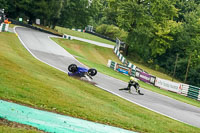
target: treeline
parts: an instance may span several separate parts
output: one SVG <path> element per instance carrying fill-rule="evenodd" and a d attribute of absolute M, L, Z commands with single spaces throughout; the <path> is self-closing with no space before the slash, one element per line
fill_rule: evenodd
<path fill-rule="evenodd" d="M 4 8 L 7 15 L 9 17 L 17 19 L 21 17 L 25 19 L 29 19 L 29 23 L 34 23 L 36 18 L 41 19 L 41 24 L 53 28 L 57 25 L 65 27 L 83 28 L 89 24 L 95 26 L 97 31 L 113 38 L 118 37 L 123 39 L 127 45 L 128 57 L 135 58 L 157 69 L 164 69 L 165 72 L 171 75 L 175 73 L 175 77 L 179 79 L 183 82 L 186 80 L 189 84 L 200 86 L 200 0 L 0 0 L 0 8 Z M 176 72 L 175 69 L 175 62 L 176 64 Z"/>
<path fill-rule="evenodd" d="M 0 8 L 1 8 L 5 9 L 5 14 L 6 12 L 7 17 L 18 19 L 18 18 L 22 18 L 25 20 L 29 20 L 28 23 L 30 24 L 34 23 L 37 18 L 41 20 L 41 24 L 45 26 L 50 26 L 48 27 L 53 28 L 57 25 L 68 27 L 84 28 L 89 22 L 91 18 L 95 15 L 96 9 L 94 4 L 87 0 L 0 0 Z"/>
<path fill-rule="evenodd" d="M 127 35 L 126 42 L 129 47 L 128 49 L 129 57 L 135 58 L 136 56 L 140 60 L 152 66 L 157 69 L 164 69 L 167 74 L 173 75 L 177 78 L 184 82 L 194 85 L 200 86 L 200 0 L 108 0 L 109 10 L 108 14 L 114 14 L 110 20 L 114 20 L 112 23 L 123 29 L 128 32 L 128 37 Z M 176 64 L 176 72 L 175 69 L 175 62 Z"/>

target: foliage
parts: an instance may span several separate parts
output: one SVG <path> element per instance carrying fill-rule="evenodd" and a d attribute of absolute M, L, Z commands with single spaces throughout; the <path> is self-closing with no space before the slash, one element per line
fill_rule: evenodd
<path fill-rule="evenodd" d="M 49 26 L 49 27 L 54 29 L 56 25 L 62 25 L 60 26 L 70 27 L 83 28 L 88 25 L 91 18 L 91 17 L 96 15 L 95 12 L 99 11 L 95 8 L 98 6 L 94 6 L 87 0 L 75 0 L 77 1 L 71 0 L 19 0 L 21 1 L 15 0 L 9 0 L 1 2 L 2 0 L 0 2 L 0 8 L 2 5 L 6 5 L 6 12 L 7 16 L 13 18 L 17 18 L 21 17 L 25 20 L 29 20 L 29 24 L 35 23 L 35 19 L 37 18 L 41 19 L 41 24 L 45 26 Z"/>
<path fill-rule="evenodd" d="M 0 0 L 0 9 L 4 9 L 7 10 L 8 6 L 7 1 L 3 0 Z"/>
<path fill-rule="evenodd" d="M 88 0 L 75 0 L 77 1 L 71 0 L 65 0 L 64 5 L 62 11 L 61 9 L 62 18 L 59 23 L 62 26 L 71 28 L 73 27 L 80 28 L 84 28 L 89 22 L 90 16 L 92 15 L 91 12 L 91 8 L 90 8 Z"/>
<path fill-rule="evenodd" d="M 138 55 L 143 61 L 147 63 L 154 64 L 154 66 L 159 66 L 165 69 L 166 73 L 171 74 L 173 73 L 177 53 L 179 56 L 177 66 L 176 77 L 183 81 L 184 80 L 188 62 L 190 56 L 192 57 L 190 63 L 189 68 L 188 83 L 195 85 L 200 85 L 198 81 L 193 78 L 199 75 L 194 73 L 200 69 L 198 69 L 200 62 L 200 24 L 200 5 L 199 1 L 195 0 L 161 0 L 123 0 L 109 0 L 110 9 L 114 12 L 116 11 L 117 17 L 112 17 L 117 19 L 117 25 L 124 30 L 128 31 L 128 35 L 126 41 L 129 47 L 129 57 Z"/>
<path fill-rule="evenodd" d="M 127 32 L 126 32 L 122 29 L 120 29 L 117 27 L 113 25 L 101 24 L 103 25 L 101 25 L 97 27 L 96 28 L 96 32 L 111 38 L 114 39 L 116 39 L 116 37 L 123 41 L 126 40 L 127 36 Z"/>

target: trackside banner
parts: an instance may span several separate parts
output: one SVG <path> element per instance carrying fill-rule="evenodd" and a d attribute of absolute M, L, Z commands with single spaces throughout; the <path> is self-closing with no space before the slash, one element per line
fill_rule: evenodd
<path fill-rule="evenodd" d="M 180 94 L 182 90 L 182 87 L 180 83 L 176 83 L 168 80 L 161 79 L 156 77 L 155 84 L 155 86 L 159 87 L 163 89 L 169 90 L 170 91 L 175 92 Z"/>
<path fill-rule="evenodd" d="M 122 65 L 119 64 L 111 60 L 108 60 L 108 62 L 107 66 L 113 69 L 114 70 L 129 76 L 135 76 L 135 70 L 126 66 Z"/>
<path fill-rule="evenodd" d="M 117 63 L 116 70 L 119 72 L 127 75 L 131 75 L 131 74 L 132 70 L 131 72 L 132 69 L 128 67 L 118 64 Z"/>
<path fill-rule="evenodd" d="M 149 74 L 144 72 L 136 71 L 135 76 L 135 77 L 144 82 L 149 83 L 154 85 L 155 83 L 155 79 L 157 78 Z"/>

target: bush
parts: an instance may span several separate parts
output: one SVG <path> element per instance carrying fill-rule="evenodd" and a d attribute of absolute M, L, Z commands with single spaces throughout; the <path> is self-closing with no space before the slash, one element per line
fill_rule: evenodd
<path fill-rule="evenodd" d="M 114 39 L 115 41 L 116 37 L 123 41 L 125 41 L 127 37 L 128 33 L 123 30 L 119 29 L 120 28 L 113 25 L 109 25 L 103 24 L 97 27 L 96 28 L 96 32 L 103 35 L 113 39 Z"/>
<path fill-rule="evenodd" d="M 103 24 L 97 27 L 96 28 L 96 32 L 100 34 L 105 35 L 107 27 L 109 26 L 105 24 Z"/>

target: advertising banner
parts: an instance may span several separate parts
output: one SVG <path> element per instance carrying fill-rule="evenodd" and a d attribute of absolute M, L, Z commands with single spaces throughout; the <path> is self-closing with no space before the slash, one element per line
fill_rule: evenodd
<path fill-rule="evenodd" d="M 150 83 L 150 80 L 151 76 L 150 75 L 143 72 L 140 72 L 139 78 L 142 82 L 143 81 L 147 83 Z"/>
<path fill-rule="evenodd" d="M 116 69 L 117 71 L 124 74 L 129 75 L 131 74 L 131 69 L 125 66 L 118 64 L 117 63 Z"/>
<path fill-rule="evenodd" d="M 39 25 L 40 25 L 40 19 L 36 19 L 36 24 Z"/>
<path fill-rule="evenodd" d="M 159 87 L 163 89 L 169 90 L 170 91 L 175 92 L 180 94 L 182 90 L 182 87 L 180 83 L 176 83 L 168 80 L 161 79 L 156 77 L 155 84 L 155 86 Z"/>
<path fill-rule="evenodd" d="M 135 73 L 135 77 L 144 82 L 149 83 L 154 85 L 155 83 L 155 79 L 157 78 L 149 74 L 144 72 L 136 71 Z"/>

